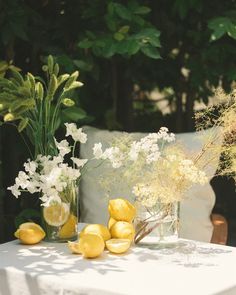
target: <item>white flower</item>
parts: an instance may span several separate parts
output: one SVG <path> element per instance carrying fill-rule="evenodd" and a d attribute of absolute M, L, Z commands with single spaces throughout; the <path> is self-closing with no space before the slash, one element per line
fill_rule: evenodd
<path fill-rule="evenodd" d="M 30 173 L 28 174 L 34 174 L 38 166 L 37 162 L 33 161 L 29 161 L 29 159 L 24 165 L 25 171 L 28 172 Z"/>
<path fill-rule="evenodd" d="M 105 160 L 107 159 L 110 160 L 111 163 L 113 168 L 118 168 L 122 166 L 122 162 L 124 158 L 124 156 L 118 147 L 110 147 L 112 148 L 107 148 L 102 155 L 102 157 L 101 158 Z"/>
<path fill-rule="evenodd" d="M 13 195 L 17 198 L 21 195 L 21 191 L 20 193 L 19 188 L 17 184 L 14 184 L 14 185 L 7 188 L 9 190 L 10 190 Z"/>
<path fill-rule="evenodd" d="M 15 180 L 16 185 L 20 186 L 23 189 L 25 189 L 27 186 L 29 182 L 29 178 L 27 174 L 25 172 L 21 171 L 20 171 L 17 178 Z"/>
<path fill-rule="evenodd" d="M 88 159 L 81 159 L 73 157 L 71 157 L 71 159 L 77 166 L 78 167 L 82 167 L 87 163 Z"/>
<path fill-rule="evenodd" d="M 95 143 L 93 149 L 93 154 L 95 158 L 96 159 L 100 159 L 102 157 L 103 153 L 102 148 L 102 144 L 100 143 Z"/>
<path fill-rule="evenodd" d="M 83 132 L 82 133 L 82 128 L 77 129 L 77 127 L 75 123 L 65 123 L 66 129 L 66 136 L 72 136 L 73 140 L 77 142 L 84 143 L 86 143 L 87 139 L 87 135 Z"/>
<path fill-rule="evenodd" d="M 71 152 L 71 149 L 67 140 L 63 140 L 60 142 L 56 142 L 58 141 L 54 138 L 55 143 L 57 148 L 59 151 L 60 156 L 63 157 L 67 154 Z"/>

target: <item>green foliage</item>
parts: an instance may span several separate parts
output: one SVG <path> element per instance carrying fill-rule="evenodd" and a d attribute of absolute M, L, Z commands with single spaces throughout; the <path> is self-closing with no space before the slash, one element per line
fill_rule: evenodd
<path fill-rule="evenodd" d="M 41 216 L 39 212 L 37 210 L 33 209 L 23 209 L 15 218 L 15 224 L 16 230 L 22 223 L 29 222 L 36 222 L 38 225 L 40 222 Z"/>
<path fill-rule="evenodd" d="M 234 39 L 236 39 L 236 15 L 235 13 L 235 18 L 223 17 L 218 17 L 213 19 L 209 21 L 208 26 L 213 32 L 211 36 L 211 40 L 214 41 L 222 37 L 222 36 L 227 34 L 229 36 Z"/>
<path fill-rule="evenodd" d="M 99 57 L 110 58 L 117 54 L 126 57 L 132 56 L 140 52 L 144 53 L 146 56 L 157 59 L 160 58 L 159 48 L 160 46 L 160 39 L 159 41 L 160 32 L 146 20 L 146 14 L 149 14 L 151 10 L 148 6 L 139 5 L 137 1 L 128 1 L 127 6 L 117 2 L 110 1 L 105 8 L 105 17 L 101 16 L 97 21 L 103 26 L 103 31 L 98 25 L 99 31 L 86 30 L 86 35 L 78 44 L 79 47 L 83 49 L 90 49 L 94 55 Z M 89 5 L 85 12 L 87 22 L 92 18 L 97 18 L 97 11 L 95 6 Z"/>
<path fill-rule="evenodd" d="M 29 73 L 24 76 L 12 68 L 10 78 L 0 78 L 0 103 L 1 107 L 0 114 L 3 118 L 3 122 L 9 122 L 16 121 L 19 133 L 26 129 L 29 138 L 35 149 L 35 155 L 40 153 L 46 155 L 54 153 L 55 147 L 53 137 L 60 124 L 64 122 L 63 118 L 75 122 L 86 118 L 86 112 L 75 106 L 75 102 L 67 97 L 77 88 L 84 84 L 77 80 L 79 73 L 76 71 L 70 75 L 66 74 L 59 75 L 59 65 L 55 63 L 53 57 L 49 54 L 47 61 L 47 65 L 42 66 L 46 76 L 46 81 L 38 78 Z M 67 110 L 61 110 L 61 106 L 67 107 Z"/>

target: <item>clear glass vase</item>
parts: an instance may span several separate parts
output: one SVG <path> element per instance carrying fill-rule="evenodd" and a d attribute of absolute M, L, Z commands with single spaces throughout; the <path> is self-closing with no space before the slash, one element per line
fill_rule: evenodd
<path fill-rule="evenodd" d="M 136 231 L 135 239 L 135 243 L 141 245 L 168 245 L 176 243 L 178 241 L 179 233 L 179 202 L 167 203 L 167 204 L 159 202 L 152 208 L 146 208 L 142 206 L 137 206 L 137 216 L 135 220 L 135 233 Z"/>
<path fill-rule="evenodd" d="M 42 224 L 46 234 L 45 240 L 52 242 L 65 242 L 69 240 L 73 240 L 77 239 L 78 212 L 78 187 L 74 184 L 72 184 L 67 187 L 65 191 L 62 192 L 60 196 L 61 198 L 61 202 L 54 202 L 47 207 L 43 207 L 42 212 Z"/>

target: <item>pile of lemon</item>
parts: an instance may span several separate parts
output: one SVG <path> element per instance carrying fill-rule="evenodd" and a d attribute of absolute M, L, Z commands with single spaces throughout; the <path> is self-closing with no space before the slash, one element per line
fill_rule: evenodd
<path fill-rule="evenodd" d="M 136 209 L 131 203 L 124 199 L 120 198 L 109 201 L 108 209 L 110 216 L 107 227 L 101 224 L 90 224 L 84 227 L 82 231 L 80 232 L 78 241 L 74 242 L 68 242 L 68 246 L 72 253 L 78 254 L 82 254 L 86 258 L 95 258 L 101 255 L 106 247 L 110 252 L 117 254 L 125 253 L 130 247 L 134 238 L 135 232 L 134 227 L 132 223 L 135 217 L 136 213 Z"/>
<path fill-rule="evenodd" d="M 110 252 L 118 254 L 125 253 L 130 247 L 133 241 L 135 233 L 134 226 L 132 224 L 136 214 L 136 208 L 128 201 L 126 199 L 118 198 L 109 201 L 108 209 L 110 216 L 107 227 L 101 224 L 90 224 L 84 227 L 82 231 L 80 232 L 78 240 L 74 242 L 68 242 L 68 246 L 72 253 L 81 254 L 86 258 L 94 258 L 100 256 L 106 247 Z M 21 241 L 21 243 L 30 245 L 38 243 L 45 237 L 45 232 L 38 224 L 31 222 L 22 223 L 14 235 Z M 59 234 L 60 238 L 66 239 L 71 237 L 74 233 L 77 222 L 77 218 L 71 214 L 62 220 L 64 224 L 61 228 Z M 50 225 L 58 225 L 58 220 L 57 216 L 61 216 L 61 207 L 56 207 L 53 205 L 44 210 L 44 217 Z"/>

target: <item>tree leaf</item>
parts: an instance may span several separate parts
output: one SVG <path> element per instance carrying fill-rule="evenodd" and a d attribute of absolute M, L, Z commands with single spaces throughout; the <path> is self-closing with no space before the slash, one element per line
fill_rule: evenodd
<path fill-rule="evenodd" d="M 124 6 L 118 3 L 114 3 L 114 7 L 117 14 L 120 18 L 127 20 L 131 20 L 131 14 L 129 10 Z"/>
<path fill-rule="evenodd" d="M 93 45 L 93 41 L 92 41 L 87 38 L 86 38 L 82 40 L 78 43 L 78 45 L 79 47 L 84 49 L 88 49 L 89 48 Z"/>
<path fill-rule="evenodd" d="M 147 14 L 151 12 L 151 9 L 149 7 L 145 6 L 138 6 L 134 11 L 135 14 L 139 14 L 143 15 Z"/>
<path fill-rule="evenodd" d="M 143 46 L 145 47 L 141 47 L 141 51 L 147 56 L 154 59 L 160 59 L 161 57 L 159 52 L 156 48 L 149 46 Z"/>

